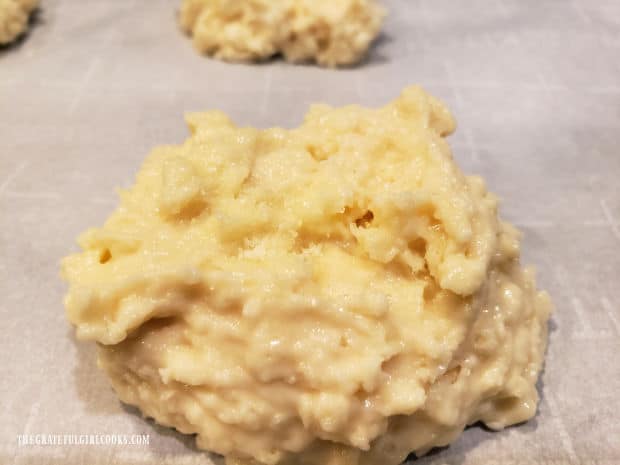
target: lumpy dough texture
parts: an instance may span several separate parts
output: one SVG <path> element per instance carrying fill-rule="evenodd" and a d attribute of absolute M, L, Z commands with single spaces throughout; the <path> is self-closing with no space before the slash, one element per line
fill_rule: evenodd
<path fill-rule="evenodd" d="M 543 360 L 551 303 L 547 294 L 536 290 L 533 271 L 520 267 L 518 232 L 497 217 L 497 197 L 487 192 L 481 177 L 465 177 L 456 166 L 445 138 L 455 127 L 447 108 L 419 88 L 413 86 L 384 108 L 312 106 L 303 124 L 294 130 L 238 128 L 219 111 L 188 115 L 191 136 L 183 145 L 156 148 L 139 171 L 134 187 L 121 193 L 121 205 L 101 228 L 88 230 L 79 239 L 83 252 L 65 258 L 63 272 L 71 287 L 65 301 L 68 315 L 80 338 L 100 342 L 99 361 L 122 401 L 139 407 L 145 415 L 185 433 L 197 433 L 198 446 L 227 456 L 227 464 L 396 465 L 412 451 L 420 454 L 453 441 L 467 425 L 481 420 L 495 430 L 533 417 L 538 399 L 535 383 Z"/>
<path fill-rule="evenodd" d="M 183 29 L 193 37 L 194 45 L 199 51 L 227 61 L 242 61 L 263 60 L 280 53 L 290 62 L 314 61 L 323 66 L 349 65 L 358 62 L 364 55 L 379 32 L 385 11 L 373 0 L 184 0 L 180 12 L 180 22 Z"/>
<path fill-rule="evenodd" d="M 8 44 L 20 36 L 27 29 L 30 13 L 38 6 L 39 0 L 0 0 L 0 45 Z"/>

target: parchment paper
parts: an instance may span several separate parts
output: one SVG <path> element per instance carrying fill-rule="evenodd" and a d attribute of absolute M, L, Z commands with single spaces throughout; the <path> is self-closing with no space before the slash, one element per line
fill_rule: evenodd
<path fill-rule="evenodd" d="M 115 186 L 128 186 L 151 146 L 183 142 L 186 135 L 183 112 L 216 108 L 227 112 L 241 125 L 293 127 L 300 122 L 310 102 L 381 104 L 397 96 L 403 86 L 418 82 L 448 103 L 460 123 L 451 141 L 456 160 L 466 172 L 483 174 L 492 190 L 503 198 L 502 215 L 524 231 L 523 261 L 538 266 L 540 286 L 549 290 L 556 304 L 545 371 L 540 384 L 542 399 L 538 416 L 529 423 L 497 433 L 470 427 L 454 445 L 418 460 L 416 464 L 513 464 L 620 463 L 620 281 L 620 3 L 616 0 L 392 0 L 384 35 L 362 66 L 341 71 L 289 65 L 278 60 L 258 66 L 224 64 L 197 55 L 174 23 L 178 0 L 45 0 L 30 34 L 16 46 L 0 51 L 0 313 L 1 317 L 0 412 L 0 464 L 211 464 L 208 454 L 195 450 L 192 439 L 142 419 L 135 410 L 122 406 L 95 365 L 93 344 L 75 343 L 61 303 L 65 288 L 58 275 L 59 258 L 76 249 L 74 237 L 90 225 L 100 225 L 116 205 Z M 18 434 L 150 434 L 149 446 L 18 446 Z"/>

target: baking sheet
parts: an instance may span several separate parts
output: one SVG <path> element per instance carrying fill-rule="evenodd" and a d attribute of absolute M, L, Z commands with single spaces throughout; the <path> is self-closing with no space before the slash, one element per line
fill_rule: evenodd
<path fill-rule="evenodd" d="M 418 82 L 450 105 L 460 125 L 451 142 L 457 161 L 467 173 L 480 173 L 503 200 L 501 214 L 524 230 L 524 262 L 538 266 L 540 286 L 549 290 L 556 304 L 546 368 L 540 384 L 542 399 L 538 416 L 527 424 L 495 433 L 472 427 L 453 445 L 418 460 L 416 464 L 511 464 L 620 463 L 620 304 L 620 3 L 616 0 L 467 0 L 391 0 L 385 33 L 363 66 L 343 71 L 273 62 L 255 66 L 225 64 L 197 56 L 174 23 L 177 0 L 46 0 L 30 35 L 16 46 L 0 51 L 0 312 L 2 324 L 2 362 L 0 366 L 0 464 L 211 464 L 210 456 L 195 449 L 192 439 L 143 420 L 135 410 L 121 405 L 95 364 L 93 344 L 75 343 L 64 317 L 62 298 L 65 288 L 58 275 L 58 260 L 75 248 L 74 237 L 88 226 L 101 224 L 116 203 L 115 186 L 128 186 L 149 149 L 159 144 L 180 142 L 188 135 L 181 115 L 187 111 L 216 108 L 227 112 L 241 125 L 293 127 L 300 122 L 309 102 L 379 104 L 394 98 L 405 85 Z M 150 434 L 149 445 L 115 447 L 93 446 L 18 446 L 18 434 Z"/>

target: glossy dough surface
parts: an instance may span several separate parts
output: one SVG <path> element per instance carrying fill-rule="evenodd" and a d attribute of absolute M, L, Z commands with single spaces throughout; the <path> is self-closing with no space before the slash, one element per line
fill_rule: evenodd
<path fill-rule="evenodd" d="M 422 453 L 456 439 L 466 425 L 480 420 L 495 429 L 527 420 L 535 414 L 538 398 L 535 385 L 543 360 L 551 303 L 547 294 L 536 290 L 533 271 L 519 266 L 519 233 L 497 217 L 497 201 L 479 177 L 465 177 L 454 163 L 445 138 L 455 127 L 447 108 L 419 88 L 413 86 L 384 108 L 312 106 L 303 124 L 294 130 L 238 128 L 219 111 L 188 115 L 191 136 L 183 145 L 156 148 L 144 163 L 132 188 L 121 193 L 121 205 L 101 228 L 90 229 L 79 238 L 83 251 L 64 259 L 63 274 L 71 285 L 66 300 L 67 313 L 80 338 L 100 342 L 99 361 L 122 401 L 138 406 L 146 415 L 186 433 L 197 433 L 198 446 L 227 456 L 228 464 L 396 465 L 412 451 Z"/>
<path fill-rule="evenodd" d="M 34 9 L 38 6 L 39 0 L 0 0 L 0 45 L 8 44 L 20 36 L 27 29 L 30 15 Z"/>
<path fill-rule="evenodd" d="M 323 66 L 349 65 L 360 61 L 379 32 L 385 11 L 373 0 L 184 0 L 179 15 L 180 24 L 184 31 L 193 37 L 194 45 L 199 51 L 227 61 L 251 61 L 264 60 L 280 52 L 287 61 L 295 62 L 314 61 Z"/>

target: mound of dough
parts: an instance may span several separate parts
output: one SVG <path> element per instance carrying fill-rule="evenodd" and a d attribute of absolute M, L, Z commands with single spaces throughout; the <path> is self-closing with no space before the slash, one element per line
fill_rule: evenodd
<path fill-rule="evenodd" d="M 263 60 L 280 53 L 290 62 L 316 61 L 320 65 L 332 67 L 340 65 L 349 65 L 360 61 L 379 32 L 385 11 L 373 0 L 235 0 L 184 0 L 180 11 L 180 22 L 183 29 L 193 37 L 194 45 L 199 51 L 227 61 L 246 61 Z"/>
<path fill-rule="evenodd" d="M 495 430 L 527 420 L 535 414 L 538 398 L 535 385 L 543 360 L 551 303 L 547 294 L 536 290 L 533 271 L 520 267 L 518 232 L 497 218 L 497 201 L 479 177 L 465 177 L 456 166 L 444 137 L 454 130 L 454 122 L 446 107 L 417 87 L 412 87 L 384 108 L 313 106 L 302 126 L 293 130 L 238 128 L 221 112 L 189 114 L 191 136 L 183 145 L 157 148 L 145 162 L 132 189 L 121 193 L 121 205 L 101 228 L 88 230 L 79 239 L 83 252 L 65 258 L 62 273 L 71 285 L 64 304 L 80 338 L 99 342 L 99 365 L 107 372 L 120 398 L 160 423 L 197 436 L 198 446 L 227 456 L 227 464 L 396 465 L 412 451 L 420 454 L 454 440 L 468 424 L 481 421 Z"/>
<path fill-rule="evenodd" d="M 39 0 L 0 0 L 0 45 L 8 44 L 20 36 L 27 28 L 30 15 L 38 5 Z"/>

